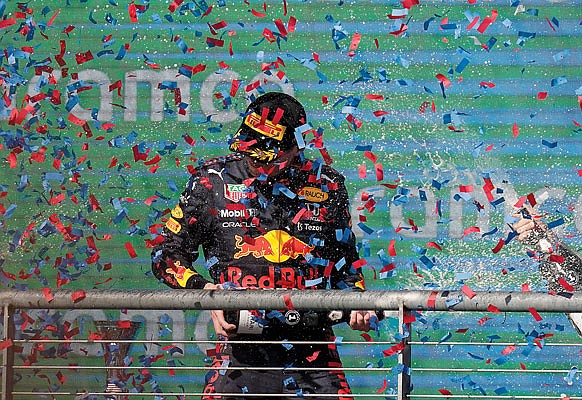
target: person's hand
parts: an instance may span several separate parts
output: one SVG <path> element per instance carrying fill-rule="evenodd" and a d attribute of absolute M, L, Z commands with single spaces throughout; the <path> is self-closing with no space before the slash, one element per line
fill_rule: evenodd
<path fill-rule="evenodd" d="M 531 232 L 536 229 L 536 224 L 533 219 L 537 217 L 537 215 L 531 206 L 528 205 L 524 206 L 526 211 L 525 215 L 520 211 L 511 215 L 515 218 L 520 218 L 512 226 L 518 235 L 516 239 L 522 243 L 530 236 Z M 525 217 L 529 215 L 530 218 Z"/>
<path fill-rule="evenodd" d="M 373 317 L 377 319 L 375 311 L 365 311 L 361 310 L 359 311 L 351 311 L 349 325 L 353 330 L 357 330 L 366 332 L 370 331 L 371 327 L 370 325 Z"/>
<path fill-rule="evenodd" d="M 211 310 L 211 316 L 216 334 L 220 336 L 229 337 L 235 337 L 236 325 L 229 323 L 225 320 L 224 311 L 222 310 Z M 210 290 L 223 290 L 222 285 L 210 283 L 206 283 L 203 289 Z"/>
<path fill-rule="evenodd" d="M 525 205 L 525 212 L 521 211 L 514 214 L 512 216 L 520 219 L 512 225 L 512 226 L 518 235 L 517 240 L 523 244 L 531 244 L 537 242 L 541 236 L 546 236 L 552 241 L 557 239 L 551 230 L 548 229 L 547 224 L 543 221 L 541 219 L 531 206 Z"/>

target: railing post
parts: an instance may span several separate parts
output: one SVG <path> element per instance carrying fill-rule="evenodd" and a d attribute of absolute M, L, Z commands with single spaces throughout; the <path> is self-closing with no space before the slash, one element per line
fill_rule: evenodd
<path fill-rule="evenodd" d="M 398 400 L 405 400 L 409 398 L 411 387 L 410 371 L 411 367 L 411 352 L 410 339 L 411 325 L 406 317 L 410 315 L 408 309 L 405 308 L 403 303 L 400 303 L 398 312 L 399 328 L 399 332 L 402 336 L 403 349 L 398 353 L 398 363 L 404 367 L 402 372 L 398 374 Z"/>
<path fill-rule="evenodd" d="M 2 351 L 2 380 L 1 385 L 2 387 L 1 400 L 13 400 L 14 371 L 14 349 L 11 341 L 14 339 L 15 329 L 13 321 L 13 308 L 9 305 L 5 304 L 3 308 L 3 340 L 6 345 Z"/>

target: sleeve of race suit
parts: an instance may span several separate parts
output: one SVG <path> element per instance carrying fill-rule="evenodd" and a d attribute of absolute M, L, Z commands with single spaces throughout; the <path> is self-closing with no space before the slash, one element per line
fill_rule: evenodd
<path fill-rule="evenodd" d="M 193 268 L 192 263 L 198 258 L 198 248 L 209 235 L 208 228 L 210 213 L 208 202 L 209 189 L 205 185 L 205 179 L 197 173 L 190 178 L 186 189 L 180 197 L 179 203 L 171 210 L 161 234 L 161 241 L 152 250 L 152 270 L 156 278 L 172 288 L 184 288 L 201 289 L 209 281 L 202 276 Z"/>
<path fill-rule="evenodd" d="M 558 242 L 554 247 L 551 252 L 545 252 L 540 256 L 541 262 L 539 268 L 542 278 L 547 281 L 549 290 L 556 292 L 571 291 L 573 290 L 582 291 L 582 257 L 562 242 Z"/>
<path fill-rule="evenodd" d="M 356 245 L 356 239 L 351 227 L 351 219 L 348 193 L 344 184 L 343 177 L 339 176 L 337 183 L 337 187 L 335 195 L 335 199 L 328 210 L 326 217 L 334 221 L 333 225 L 333 229 L 329 229 L 325 245 L 325 258 L 329 259 L 334 265 L 331 269 L 330 281 L 332 289 L 345 289 L 365 290 L 364 276 L 361 272 L 361 263 Z"/>

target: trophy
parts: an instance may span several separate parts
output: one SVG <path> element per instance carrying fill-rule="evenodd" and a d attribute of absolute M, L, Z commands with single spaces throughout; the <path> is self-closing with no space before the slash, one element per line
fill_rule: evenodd
<path fill-rule="evenodd" d="M 126 341 L 135 339 L 136 333 L 141 324 L 140 322 L 130 321 L 124 321 L 120 324 L 119 321 L 101 320 L 94 322 L 102 339 L 110 342 L 103 343 L 104 351 L 104 356 L 106 364 L 107 384 L 105 393 L 109 394 L 105 398 L 109 400 L 126 400 L 127 396 L 119 395 L 127 392 L 126 383 L 128 377 L 122 367 L 126 366 L 124 361 L 129 353 L 131 343 Z"/>

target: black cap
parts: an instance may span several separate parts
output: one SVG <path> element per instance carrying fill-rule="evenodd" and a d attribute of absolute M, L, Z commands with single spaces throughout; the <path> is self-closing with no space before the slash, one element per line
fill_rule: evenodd
<path fill-rule="evenodd" d="M 297 144 L 295 136 L 295 128 L 306 124 L 306 113 L 301 103 L 291 96 L 281 92 L 269 92 L 259 97 L 251 103 L 245 112 L 243 122 L 233 137 L 229 147 L 231 151 L 245 154 L 260 161 L 267 162 L 273 161 L 279 152 L 288 150 Z"/>

